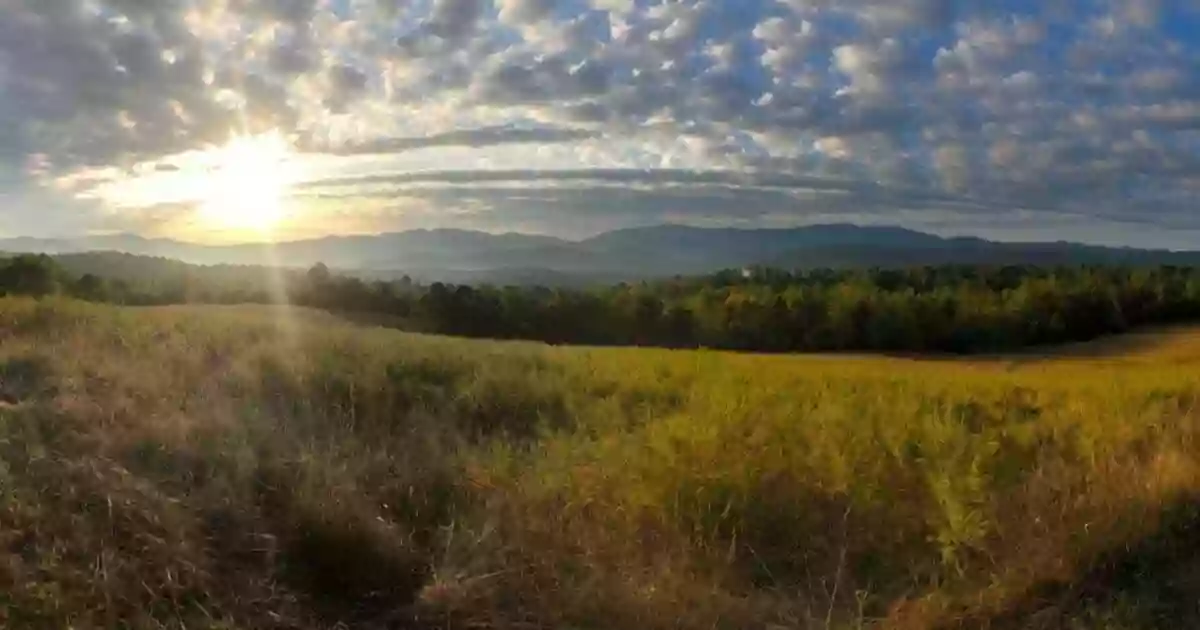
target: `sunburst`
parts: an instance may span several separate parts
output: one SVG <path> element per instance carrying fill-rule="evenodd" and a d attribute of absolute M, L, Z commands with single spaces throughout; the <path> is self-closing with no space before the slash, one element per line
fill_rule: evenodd
<path fill-rule="evenodd" d="M 223 146 L 212 149 L 204 156 L 205 168 L 194 176 L 203 179 L 195 186 L 199 190 L 198 217 L 210 228 L 225 231 L 270 234 L 286 215 L 285 200 L 292 182 L 289 145 L 278 132 L 263 135 L 235 137 Z"/>

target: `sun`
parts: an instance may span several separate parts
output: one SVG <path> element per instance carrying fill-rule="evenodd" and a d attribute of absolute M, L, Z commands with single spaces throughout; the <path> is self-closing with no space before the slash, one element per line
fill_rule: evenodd
<path fill-rule="evenodd" d="M 226 145 L 210 150 L 205 157 L 205 170 L 197 208 L 200 219 L 211 227 L 226 231 L 254 233 L 263 236 L 271 234 L 285 216 L 285 201 L 291 182 L 289 146 L 285 139 L 276 132 L 262 135 L 234 137 Z"/>

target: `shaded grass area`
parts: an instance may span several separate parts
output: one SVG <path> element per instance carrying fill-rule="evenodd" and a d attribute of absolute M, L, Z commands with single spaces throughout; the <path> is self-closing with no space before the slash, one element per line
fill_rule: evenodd
<path fill-rule="evenodd" d="M 945 627 L 985 627 L 998 629 L 1084 627 L 1115 628 L 1149 628 L 1194 627 L 1200 623 L 1200 600 L 1196 599 L 1200 588 L 1200 502 L 1195 497 L 1180 499 L 1175 505 L 1167 506 L 1159 516 L 1158 531 L 1136 542 L 1101 553 L 1088 570 L 1081 572 L 1072 582 L 1050 581 L 1035 586 L 1006 610 L 987 616 L 975 616 L 957 620 Z"/>
<path fill-rule="evenodd" d="M 627 349 L 579 349 L 445 339 L 347 326 L 306 312 L 253 309 L 124 310 L 69 302 L 0 300 L 0 626 L 16 628 L 106 627 L 269 628 L 1171 628 L 1195 625 L 1200 594 L 1200 453 L 1196 445 L 1200 378 L 1199 337 L 1180 330 L 1146 353 L 1033 362 L 757 356 Z"/>

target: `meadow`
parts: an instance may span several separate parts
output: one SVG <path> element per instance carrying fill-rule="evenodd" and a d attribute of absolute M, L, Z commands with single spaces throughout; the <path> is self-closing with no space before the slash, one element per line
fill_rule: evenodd
<path fill-rule="evenodd" d="M 1112 630 L 1195 627 L 1200 620 L 1200 333 L 1179 329 L 1033 354 L 962 359 L 847 355 L 759 355 L 627 348 L 589 348 L 443 338 L 354 325 L 315 311 L 267 307 L 122 308 L 56 299 L 0 298 L 0 628 L 171 628 L 245 630 L 264 628 L 835 629 L 1071 628 Z"/>

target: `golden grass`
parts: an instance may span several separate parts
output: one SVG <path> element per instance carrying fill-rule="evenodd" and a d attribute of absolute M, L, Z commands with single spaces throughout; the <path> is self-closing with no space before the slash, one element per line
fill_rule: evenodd
<path fill-rule="evenodd" d="M 1113 628 L 1185 627 L 1200 619 L 1195 499 L 1199 486 L 1200 334 L 1180 329 L 1050 356 L 1019 355 L 964 361 L 856 356 L 761 356 L 637 349 L 592 349 L 446 339 L 351 326 L 321 313 L 293 310 L 285 327 L 270 308 L 121 309 L 61 301 L 0 300 L 0 626 L 15 628 L 107 627 L 268 628 L 366 627 L 727 628 Z"/>

